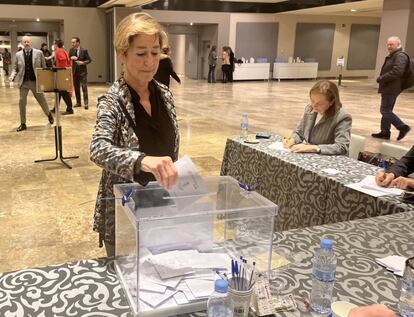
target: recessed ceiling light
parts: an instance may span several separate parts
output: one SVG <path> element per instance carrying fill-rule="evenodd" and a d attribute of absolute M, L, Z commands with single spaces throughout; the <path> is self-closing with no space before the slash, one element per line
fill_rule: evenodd
<path fill-rule="evenodd" d="M 40 22 L 40 19 L 38 18 L 35 19 L 37 20 L 35 21 Z"/>
<path fill-rule="evenodd" d="M 194 25 L 193 24 L 193 22 L 190 22 L 190 26 Z"/>
<path fill-rule="evenodd" d="M 350 9 L 351 12 L 357 12 L 357 10 L 355 9 Z"/>

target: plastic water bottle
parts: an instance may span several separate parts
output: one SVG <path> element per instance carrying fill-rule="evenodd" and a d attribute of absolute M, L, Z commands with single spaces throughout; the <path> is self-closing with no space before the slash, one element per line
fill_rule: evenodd
<path fill-rule="evenodd" d="M 335 254 L 333 251 L 333 241 L 328 239 L 321 239 L 320 244 L 320 248 L 317 249 L 313 260 L 312 281 L 312 289 L 310 298 L 312 310 L 320 314 L 331 314 L 331 305 L 332 293 L 335 281 L 336 264 L 337 262 Z"/>
<path fill-rule="evenodd" d="M 414 257 L 410 257 L 412 258 L 407 259 L 405 265 L 403 276 L 401 283 L 401 293 L 398 305 L 399 312 L 402 317 L 414 317 Z"/>
<path fill-rule="evenodd" d="M 228 294 L 228 281 L 221 279 L 215 281 L 214 292 L 210 296 L 207 303 L 207 311 L 208 317 L 233 317 L 233 309 L 234 309 L 232 301 Z"/>
<path fill-rule="evenodd" d="M 243 113 L 242 115 L 241 128 L 241 137 L 243 138 L 247 138 L 248 134 L 248 115 L 247 113 Z"/>

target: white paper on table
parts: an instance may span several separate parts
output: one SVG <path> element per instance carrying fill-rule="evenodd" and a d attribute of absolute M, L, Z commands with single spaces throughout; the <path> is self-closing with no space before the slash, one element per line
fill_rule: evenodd
<path fill-rule="evenodd" d="M 173 297 L 177 304 L 181 305 L 184 304 L 189 303 L 189 301 L 186 297 L 182 291 L 178 291 L 180 292 L 175 293 Z"/>
<path fill-rule="evenodd" d="M 185 282 L 181 282 L 177 287 L 176 289 L 183 292 L 188 301 L 192 301 L 196 300 L 196 299 L 190 290 Z"/>
<path fill-rule="evenodd" d="M 399 272 L 403 272 L 405 268 L 405 262 L 407 258 L 406 257 L 395 255 L 391 255 L 393 256 L 389 256 L 382 258 L 377 258 L 376 261 L 379 264 L 394 272 L 394 273 Z"/>
<path fill-rule="evenodd" d="M 143 291 L 151 292 L 160 293 L 164 294 L 166 292 L 167 288 L 166 286 L 155 283 L 151 281 L 145 279 L 145 280 L 140 281 L 140 290 Z"/>
<path fill-rule="evenodd" d="M 324 172 L 330 175 L 335 175 L 340 173 L 342 172 L 338 170 L 333 168 L 326 168 L 322 170 Z"/>
<path fill-rule="evenodd" d="M 199 270 L 195 270 L 194 273 L 189 275 L 183 276 L 183 280 L 188 279 L 198 279 L 211 280 L 215 280 L 217 277 L 214 271 L 210 269 L 201 269 Z"/>
<path fill-rule="evenodd" d="M 193 295 L 197 298 L 207 297 L 211 294 L 213 289 L 214 289 L 214 281 L 206 280 L 190 279 L 186 279 L 185 282 Z"/>
<path fill-rule="evenodd" d="M 181 276 L 171 278 L 167 279 L 162 279 L 151 262 L 149 260 L 143 262 L 140 267 L 140 281 L 147 281 L 151 282 L 168 287 L 173 288 L 174 288 L 178 285 L 181 280 Z"/>
<path fill-rule="evenodd" d="M 268 148 L 271 149 L 283 151 L 286 151 L 290 152 L 290 150 L 289 149 L 284 147 L 283 142 L 277 141 L 278 142 L 274 142 L 269 145 Z"/>
<path fill-rule="evenodd" d="M 148 292 L 142 291 L 139 292 L 139 299 L 149 305 L 153 307 L 156 307 L 171 297 L 177 292 L 169 289 L 163 294 L 159 293 Z"/>
<path fill-rule="evenodd" d="M 195 250 L 186 250 L 182 251 L 172 251 L 159 254 L 151 256 L 151 262 L 162 279 L 180 276 L 193 273 L 194 271 L 188 260 L 192 257 L 197 255 L 199 253 Z"/>
<path fill-rule="evenodd" d="M 231 258 L 225 253 L 198 253 L 188 258 L 188 265 L 195 269 L 195 268 L 200 269 L 228 269 L 231 262 Z"/>
<path fill-rule="evenodd" d="M 375 181 L 375 176 L 371 175 L 367 176 L 362 180 L 360 182 L 346 185 L 346 187 L 348 187 L 367 194 L 374 197 L 379 197 L 387 195 L 400 195 L 403 191 L 403 190 L 395 188 L 386 188 L 378 186 Z"/>

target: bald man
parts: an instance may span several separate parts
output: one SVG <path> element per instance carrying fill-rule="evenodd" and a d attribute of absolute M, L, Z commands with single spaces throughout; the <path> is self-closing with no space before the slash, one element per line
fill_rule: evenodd
<path fill-rule="evenodd" d="M 381 121 L 381 131 L 378 133 L 373 133 L 371 137 L 382 139 L 390 139 L 391 132 L 390 129 L 392 124 L 399 132 L 396 140 L 402 140 L 407 134 L 411 130 L 409 126 L 402 121 L 393 111 L 397 98 L 402 91 L 402 80 L 405 72 L 410 61 L 407 55 L 403 52 L 400 39 L 397 36 L 393 36 L 387 39 L 387 49 L 390 54 L 386 57 L 379 76 L 376 81 L 378 82 L 379 86 L 378 92 L 381 93 L 381 102 L 380 111 L 382 116 Z"/>
<path fill-rule="evenodd" d="M 43 93 L 36 92 L 36 68 L 42 68 L 47 67 L 43 53 L 39 50 L 31 47 L 31 38 L 25 35 L 22 39 L 23 50 L 16 53 L 16 57 L 15 66 L 9 79 L 11 81 L 15 81 L 20 90 L 19 108 L 20 112 L 20 125 L 15 131 L 20 132 L 27 129 L 26 122 L 26 112 L 27 96 L 30 89 L 45 114 L 48 118 L 50 124 L 53 124 L 54 119 L 50 111 L 46 100 Z"/>

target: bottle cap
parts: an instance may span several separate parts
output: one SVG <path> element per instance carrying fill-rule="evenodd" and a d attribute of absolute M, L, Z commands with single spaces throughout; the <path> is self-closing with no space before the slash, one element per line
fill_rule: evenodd
<path fill-rule="evenodd" d="M 214 288 L 216 292 L 223 293 L 227 293 L 228 289 L 228 283 L 227 281 L 222 279 L 219 279 L 215 281 L 215 288 Z"/>
<path fill-rule="evenodd" d="M 333 246 L 333 241 L 329 239 L 321 239 L 320 243 L 320 247 L 323 249 L 330 250 L 332 250 Z"/>

